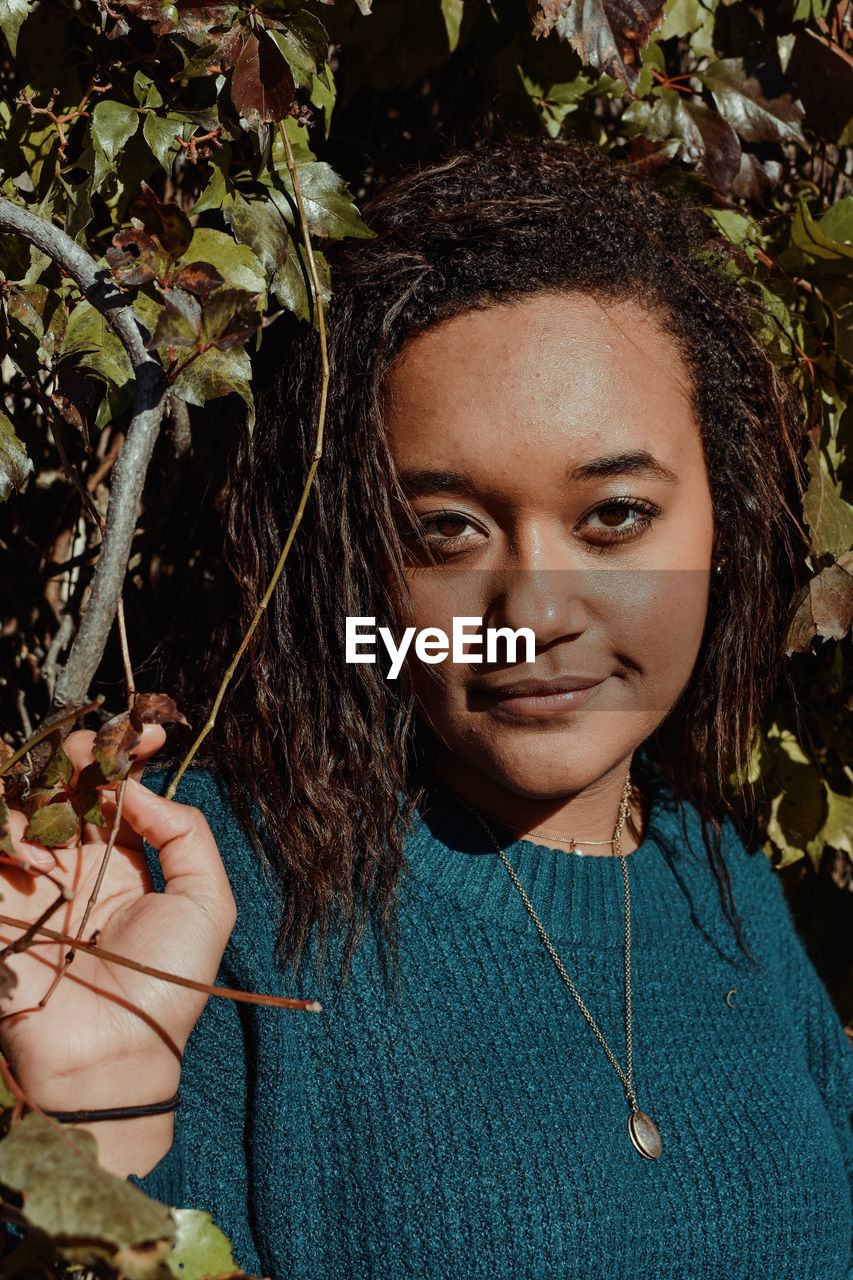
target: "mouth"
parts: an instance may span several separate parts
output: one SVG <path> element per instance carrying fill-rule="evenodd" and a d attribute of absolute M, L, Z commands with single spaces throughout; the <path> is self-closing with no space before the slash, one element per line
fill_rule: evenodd
<path fill-rule="evenodd" d="M 609 677 L 563 676 L 550 679 L 525 679 L 501 686 L 493 686 L 484 682 L 474 686 L 476 701 L 481 708 L 493 711 L 513 720 L 560 716 L 584 706 L 596 696 Z"/>

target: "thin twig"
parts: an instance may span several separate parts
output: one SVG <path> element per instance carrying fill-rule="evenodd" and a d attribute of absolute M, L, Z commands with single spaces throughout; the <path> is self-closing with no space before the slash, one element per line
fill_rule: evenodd
<path fill-rule="evenodd" d="M 0 777 L 4 774 L 16 763 L 30 752 L 40 742 L 64 726 L 89 713 L 100 708 L 104 700 L 103 695 L 99 695 L 93 701 L 84 706 L 75 709 L 54 720 L 52 723 L 44 725 L 14 753 L 4 761 L 0 762 Z"/>
<path fill-rule="evenodd" d="M 173 798 L 183 775 L 197 753 L 204 740 L 214 727 L 226 691 L 276 588 L 298 528 L 303 517 L 318 466 L 322 456 L 329 381 L 329 366 L 326 331 L 320 280 L 310 241 L 310 230 L 298 178 L 292 147 L 283 120 L 279 125 L 297 206 L 301 233 L 306 253 L 307 265 L 315 306 L 321 357 L 322 379 L 314 449 L 299 503 L 280 556 L 264 595 L 234 656 L 223 677 L 206 722 L 181 763 L 166 792 L 166 798 Z"/>
<path fill-rule="evenodd" d="M 98 945 L 82 942 L 65 933 L 40 926 L 36 932 L 54 941 L 74 946 L 78 950 L 107 962 L 117 964 L 144 975 L 205 994 L 250 1004 L 312 1012 L 322 1012 L 320 1001 L 297 999 L 243 991 L 207 984 L 139 963 L 124 956 L 103 949 Z M 26 921 L 0 914 L 0 924 L 23 929 L 33 929 L 31 925 Z"/>
<path fill-rule="evenodd" d="M 115 812 L 108 838 L 95 881 L 75 936 L 78 941 L 82 939 L 92 911 L 97 902 L 112 852 L 115 845 L 120 825 L 127 782 L 126 778 L 121 781 L 118 792 Z M 73 961 L 77 945 L 72 945 L 64 958 L 62 966 L 55 975 L 48 989 L 39 1002 L 39 1008 L 45 1007 L 61 981 L 68 967 Z"/>
<path fill-rule="evenodd" d="M 27 927 L 23 935 L 5 946 L 0 953 L 0 962 L 6 960 L 9 955 L 17 954 L 27 949 L 36 933 L 40 932 L 47 921 L 62 905 L 73 898 L 73 893 L 63 886 L 54 902 L 48 905 L 38 918 Z"/>

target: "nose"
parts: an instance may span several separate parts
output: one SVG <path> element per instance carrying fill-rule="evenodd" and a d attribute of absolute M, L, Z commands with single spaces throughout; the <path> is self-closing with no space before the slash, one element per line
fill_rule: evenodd
<path fill-rule="evenodd" d="M 485 625 L 492 627 L 507 627 L 515 631 L 522 627 L 530 628 L 535 635 L 537 651 L 557 641 L 581 635 L 590 624 L 584 571 L 573 569 L 505 569 L 496 582 Z"/>

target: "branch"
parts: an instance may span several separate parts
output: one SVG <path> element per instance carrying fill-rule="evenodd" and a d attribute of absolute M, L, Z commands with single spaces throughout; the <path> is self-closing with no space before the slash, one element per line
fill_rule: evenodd
<path fill-rule="evenodd" d="M 73 946 L 77 950 L 108 963 L 120 965 L 147 976 L 208 995 L 229 999 L 237 1002 L 311 1012 L 322 1012 L 322 1005 L 317 1001 L 248 992 L 207 984 L 146 965 L 116 953 L 105 950 L 96 944 L 82 942 L 71 935 L 13 917 L 0 914 L 0 924 L 29 930 L 43 937 Z M 12 1013 L 4 1017 L 18 1016 Z"/>
<path fill-rule="evenodd" d="M 15 233 L 42 251 L 73 279 L 88 300 L 110 323 L 126 349 L 135 377 L 135 396 L 132 419 L 123 448 L 115 465 L 102 545 L 91 583 L 88 599 L 67 661 L 56 683 L 45 723 L 50 724 L 67 710 L 85 703 L 89 687 L 100 662 L 119 603 L 146 474 L 166 403 L 167 382 L 158 358 L 144 347 L 148 334 L 124 292 L 117 287 L 108 271 L 64 232 L 36 214 L 8 200 L 0 198 L 0 231 Z"/>

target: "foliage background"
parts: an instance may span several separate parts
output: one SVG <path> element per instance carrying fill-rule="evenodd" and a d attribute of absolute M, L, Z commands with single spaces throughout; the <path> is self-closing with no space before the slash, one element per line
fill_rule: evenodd
<path fill-rule="evenodd" d="M 169 408 L 141 505 L 123 601 L 138 686 L 177 689 L 232 595 L 220 556 L 219 500 L 242 414 L 252 413 L 252 363 L 263 350 L 263 330 L 282 309 L 317 325 L 281 127 L 292 145 L 325 294 L 334 287 L 323 267 L 324 240 L 368 233 L 356 210 L 377 183 L 406 167 L 487 138 L 537 134 L 582 137 L 677 186 L 694 190 L 738 253 L 733 268 L 751 282 L 756 326 L 804 395 L 803 453 L 811 477 L 804 507 L 812 544 L 802 567 L 802 593 L 789 623 L 790 680 L 753 750 L 747 781 L 758 788 L 767 850 L 782 867 L 797 915 L 843 1019 L 853 1019 L 853 654 L 853 410 L 847 407 L 853 378 L 853 38 L 848 0 L 588 0 L 581 23 L 579 0 L 377 0 L 257 0 L 0 0 L 0 195 L 65 229 L 130 293 L 170 379 Z M 133 402 L 130 364 L 110 328 L 54 261 L 7 234 L 0 245 L 0 475 L 3 621 L 0 633 L 0 733 L 16 748 L 43 718 L 80 616 L 100 537 L 87 506 L 103 511 Z M 113 635 L 92 691 L 106 694 L 106 714 L 124 704 L 122 659 Z"/>

